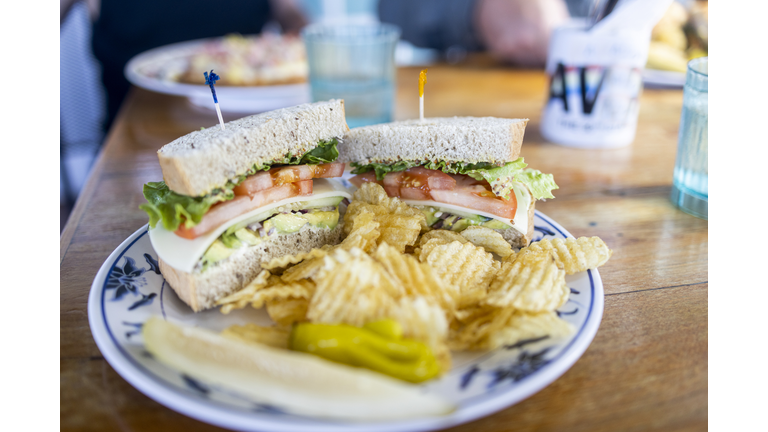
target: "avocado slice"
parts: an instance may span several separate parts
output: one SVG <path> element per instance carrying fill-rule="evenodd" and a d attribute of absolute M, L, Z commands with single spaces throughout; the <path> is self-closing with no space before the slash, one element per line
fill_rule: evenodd
<path fill-rule="evenodd" d="M 221 241 L 217 238 L 211 245 L 204 254 L 203 259 L 203 265 L 205 268 L 206 266 L 227 258 L 234 252 L 234 249 L 229 248 Z"/>
<path fill-rule="evenodd" d="M 510 228 L 512 226 L 495 219 L 492 219 L 487 222 L 483 223 L 481 226 L 491 229 L 497 229 L 502 230 Z"/>
<path fill-rule="evenodd" d="M 242 228 L 234 232 L 235 237 L 244 243 L 250 246 L 256 245 L 262 242 L 262 241 L 258 234 L 255 233 L 247 228 Z"/>
<path fill-rule="evenodd" d="M 335 228 L 338 223 L 339 215 L 338 211 L 321 211 L 313 210 L 307 214 L 294 213 L 277 215 L 264 222 L 264 229 L 268 232 L 274 227 L 279 234 L 287 234 L 297 232 L 306 224 L 322 228 Z"/>
<path fill-rule="evenodd" d="M 439 217 L 435 216 L 438 210 L 436 208 L 432 207 L 421 207 L 420 209 L 424 214 L 426 217 L 426 223 L 429 227 L 435 223 L 439 220 Z"/>
<path fill-rule="evenodd" d="M 333 229 L 338 225 L 339 215 L 338 211 L 322 211 L 314 210 L 309 213 L 304 214 L 309 224 L 316 227 Z"/>

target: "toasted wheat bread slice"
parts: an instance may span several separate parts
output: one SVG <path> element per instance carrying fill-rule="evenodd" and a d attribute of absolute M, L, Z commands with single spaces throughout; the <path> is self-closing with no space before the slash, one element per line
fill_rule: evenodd
<path fill-rule="evenodd" d="M 282 159 L 288 155 L 299 156 L 315 148 L 320 140 L 340 138 L 350 129 L 346 125 L 343 99 L 305 104 L 250 116 L 226 123 L 224 131 L 217 125 L 185 135 L 164 146 L 157 152 L 165 182 L 171 190 L 182 195 L 201 196 L 225 185 L 227 181 L 243 174 L 255 164 L 267 164 L 274 160 Z"/>
<path fill-rule="evenodd" d="M 510 119 L 490 117 L 452 117 L 450 118 L 428 118 L 423 121 L 417 120 L 408 120 L 362 127 L 351 129 L 345 136 L 339 147 L 340 156 L 338 161 L 364 163 L 387 163 L 401 160 L 414 161 L 440 161 L 469 163 L 486 162 L 502 164 L 519 158 L 525 127 L 529 119 Z"/>

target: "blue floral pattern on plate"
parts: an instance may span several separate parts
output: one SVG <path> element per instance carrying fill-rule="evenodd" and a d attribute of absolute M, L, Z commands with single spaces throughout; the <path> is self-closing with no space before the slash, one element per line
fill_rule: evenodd
<path fill-rule="evenodd" d="M 346 423 L 300 416 L 263 401 L 253 400 L 230 390 L 180 373 L 161 364 L 144 349 L 141 334 L 141 324 L 153 314 L 187 325 L 195 325 L 219 331 L 231 325 L 252 322 L 267 324 L 271 322 L 264 311 L 245 309 L 224 315 L 215 310 L 193 313 L 168 286 L 161 273 L 145 227 L 130 236 L 109 258 L 95 278 L 89 298 L 89 319 L 95 340 L 107 360 L 126 380 L 152 398 L 186 415 L 217 425 L 239 430 L 352 431 L 400 431 L 444 428 L 484 416 L 524 399 L 555 380 L 581 356 L 595 335 L 602 316 L 603 302 L 602 284 L 597 271 L 588 271 L 565 278 L 572 292 L 569 300 L 558 312 L 559 316 L 573 324 L 577 330 L 571 337 L 557 340 L 546 337 L 524 341 L 486 353 L 455 353 L 453 369 L 439 379 L 421 385 L 424 391 L 441 395 L 458 404 L 458 410 L 449 416 L 384 423 Z M 545 238 L 565 238 L 570 234 L 537 210 L 535 217 L 535 242 Z"/>

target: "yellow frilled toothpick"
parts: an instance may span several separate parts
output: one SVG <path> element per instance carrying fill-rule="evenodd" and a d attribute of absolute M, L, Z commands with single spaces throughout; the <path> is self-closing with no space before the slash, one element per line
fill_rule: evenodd
<path fill-rule="evenodd" d="M 426 82 L 426 77 L 427 69 L 425 69 L 420 72 L 419 77 L 419 86 L 420 108 L 420 121 L 424 122 L 424 86 Z"/>

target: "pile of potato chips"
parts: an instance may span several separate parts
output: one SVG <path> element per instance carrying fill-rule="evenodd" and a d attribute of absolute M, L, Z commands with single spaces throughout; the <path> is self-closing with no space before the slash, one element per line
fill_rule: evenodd
<path fill-rule="evenodd" d="M 573 330 L 571 325 L 558 317 L 555 311 L 568 300 L 570 291 L 565 282 L 565 275 L 596 268 L 609 260 L 611 252 L 603 241 L 596 237 L 591 238 L 542 240 L 515 252 L 498 232 L 482 227 L 471 227 L 460 233 L 426 228 L 424 213 L 395 198 L 390 198 L 379 184 L 366 183 L 356 191 L 344 217 L 344 239 L 340 244 L 272 260 L 246 288 L 218 301 L 223 313 L 250 305 L 256 308 L 264 307 L 279 327 L 237 326 L 226 330 L 231 336 L 281 347 L 288 333 L 286 327 L 295 322 L 342 323 L 358 326 L 383 318 L 391 318 L 401 323 L 405 337 L 428 343 L 446 371 L 450 366 L 450 350 L 479 350 L 492 349 L 530 338 L 568 336 Z"/>

